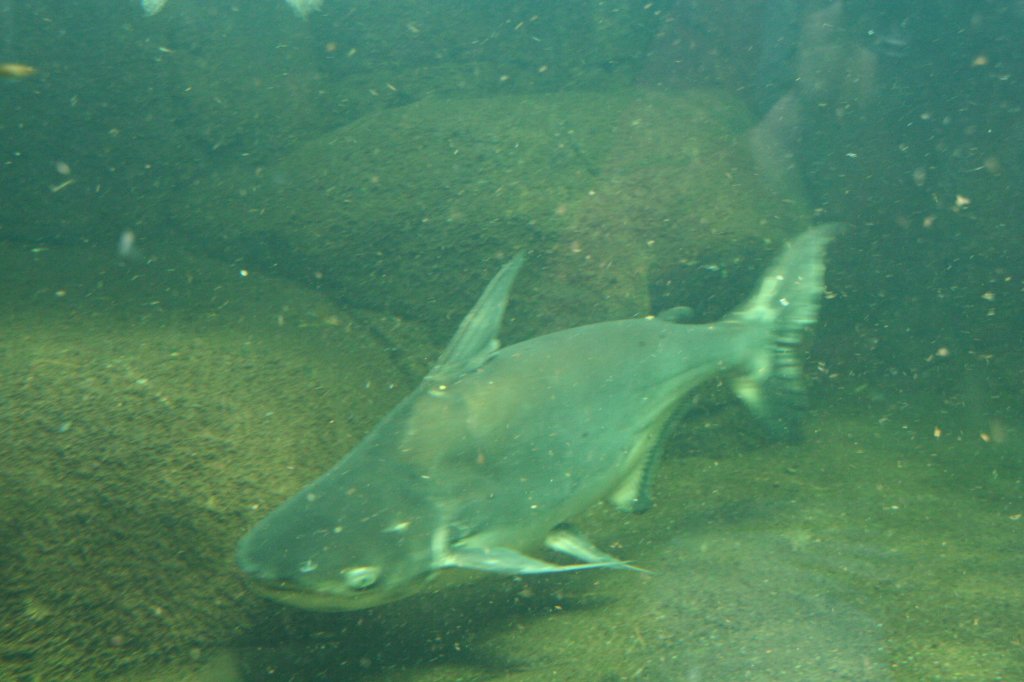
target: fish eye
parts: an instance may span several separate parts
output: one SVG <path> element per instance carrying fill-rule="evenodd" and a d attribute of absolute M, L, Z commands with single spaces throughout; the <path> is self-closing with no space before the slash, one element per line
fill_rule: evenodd
<path fill-rule="evenodd" d="M 377 582 L 380 575 L 380 568 L 376 566 L 361 566 L 344 569 L 342 573 L 346 586 L 352 590 L 361 591 L 373 587 Z"/>

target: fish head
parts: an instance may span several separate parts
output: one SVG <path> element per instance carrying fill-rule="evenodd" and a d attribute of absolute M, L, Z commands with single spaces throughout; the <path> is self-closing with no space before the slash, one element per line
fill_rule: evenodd
<path fill-rule="evenodd" d="M 357 610 L 392 602 L 420 591 L 436 574 L 435 537 L 439 521 L 436 510 L 424 492 L 424 480 L 409 470 L 381 472 L 377 465 L 366 470 L 358 466 L 344 466 L 332 470 L 266 516 L 240 540 L 235 558 L 258 592 L 277 601 L 307 609 L 323 611 Z"/>

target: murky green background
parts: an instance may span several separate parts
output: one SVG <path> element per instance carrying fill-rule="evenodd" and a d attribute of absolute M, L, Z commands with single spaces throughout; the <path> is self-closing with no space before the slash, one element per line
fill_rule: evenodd
<path fill-rule="evenodd" d="M 300 20 L 281 0 L 174 0 L 151 18 L 132 0 L 0 0 L 0 62 L 32 65 L 35 75 L 0 82 L 0 680 L 686 680 L 1024 680 L 1024 525 L 1022 232 L 1024 5 L 981 0 L 894 1 L 738 0 L 499 2 L 325 0 L 323 10 Z M 650 570 L 486 580 L 361 613 L 312 614 L 268 603 L 246 589 L 232 562 L 233 544 L 256 520 L 334 462 L 420 379 L 496 268 L 519 249 L 528 251 L 502 335 L 507 343 L 577 324 L 692 305 L 699 320 L 715 319 L 745 298 L 783 240 L 826 220 L 852 226 L 829 249 L 828 293 L 805 353 L 811 407 L 800 444 L 772 443 L 721 385 L 706 385 L 668 438 L 652 511 L 637 517 L 598 507 L 579 523 L 597 544 Z"/>

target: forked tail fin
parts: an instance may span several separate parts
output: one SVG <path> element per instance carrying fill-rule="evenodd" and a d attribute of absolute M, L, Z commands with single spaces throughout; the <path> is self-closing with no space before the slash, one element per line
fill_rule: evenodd
<path fill-rule="evenodd" d="M 799 435 L 798 422 L 806 402 L 802 379 L 801 362 L 796 350 L 801 338 L 801 332 L 816 321 L 824 286 L 824 256 L 827 245 L 842 228 L 836 223 L 812 228 L 790 243 L 767 270 L 757 292 L 747 303 L 730 314 L 729 318 L 760 329 L 759 341 L 746 364 L 732 381 L 734 391 L 776 436 L 792 439 Z"/>

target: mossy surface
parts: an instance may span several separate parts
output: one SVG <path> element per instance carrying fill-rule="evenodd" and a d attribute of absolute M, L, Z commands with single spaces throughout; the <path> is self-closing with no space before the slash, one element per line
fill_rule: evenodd
<path fill-rule="evenodd" d="M 263 605 L 241 582 L 233 563 L 233 547 L 240 535 L 263 514 L 331 464 L 413 383 L 421 368 L 399 367 L 388 355 L 389 335 L 396 334 L 404 346 L 415 347 L 418 334 L 392 318 L 340 311 L 313 293 L 166 248 L 152 261 L 126 264 L 108 251 L 64 248 L 36 249 L 1 248 L 4 341 L 0 364 L 4 392 L 0 401 L 2 554 L 0 590 L 0 676 L 6 679 L 82 680 L 160 660 L 204 659 L 212 648 L 225 646 Z"/>
<path fill-rule="evenodd" d="M 743 132 L 752 124 L 740 102 L 715 91 L 696 90 L 675 95 L 631 88 L 620 91 L 425 99 L 406 106 L 376 112 L 305 143 L 276 164 L 224 170 L 198 182 L 174 209 L 198 246 L 234 262 L 257 263 L 298 280 L 321 281 L 331 295 L 352 304 L 426 321 L 443 338 L 451 318 L 466 309 L 498 265 L 518 250 L 529 251 L 529 263 L 513 296 L 533 300 L 520 331 L 549 330 L 589 321 L 647 313 L 651 308 L 678 305 L 682 289 L 730 266 L 737 254 L 773 251 L 782 238 L 800 232 L 811 220 L 799 197 L 776 195 L 758 176 Z"/>

